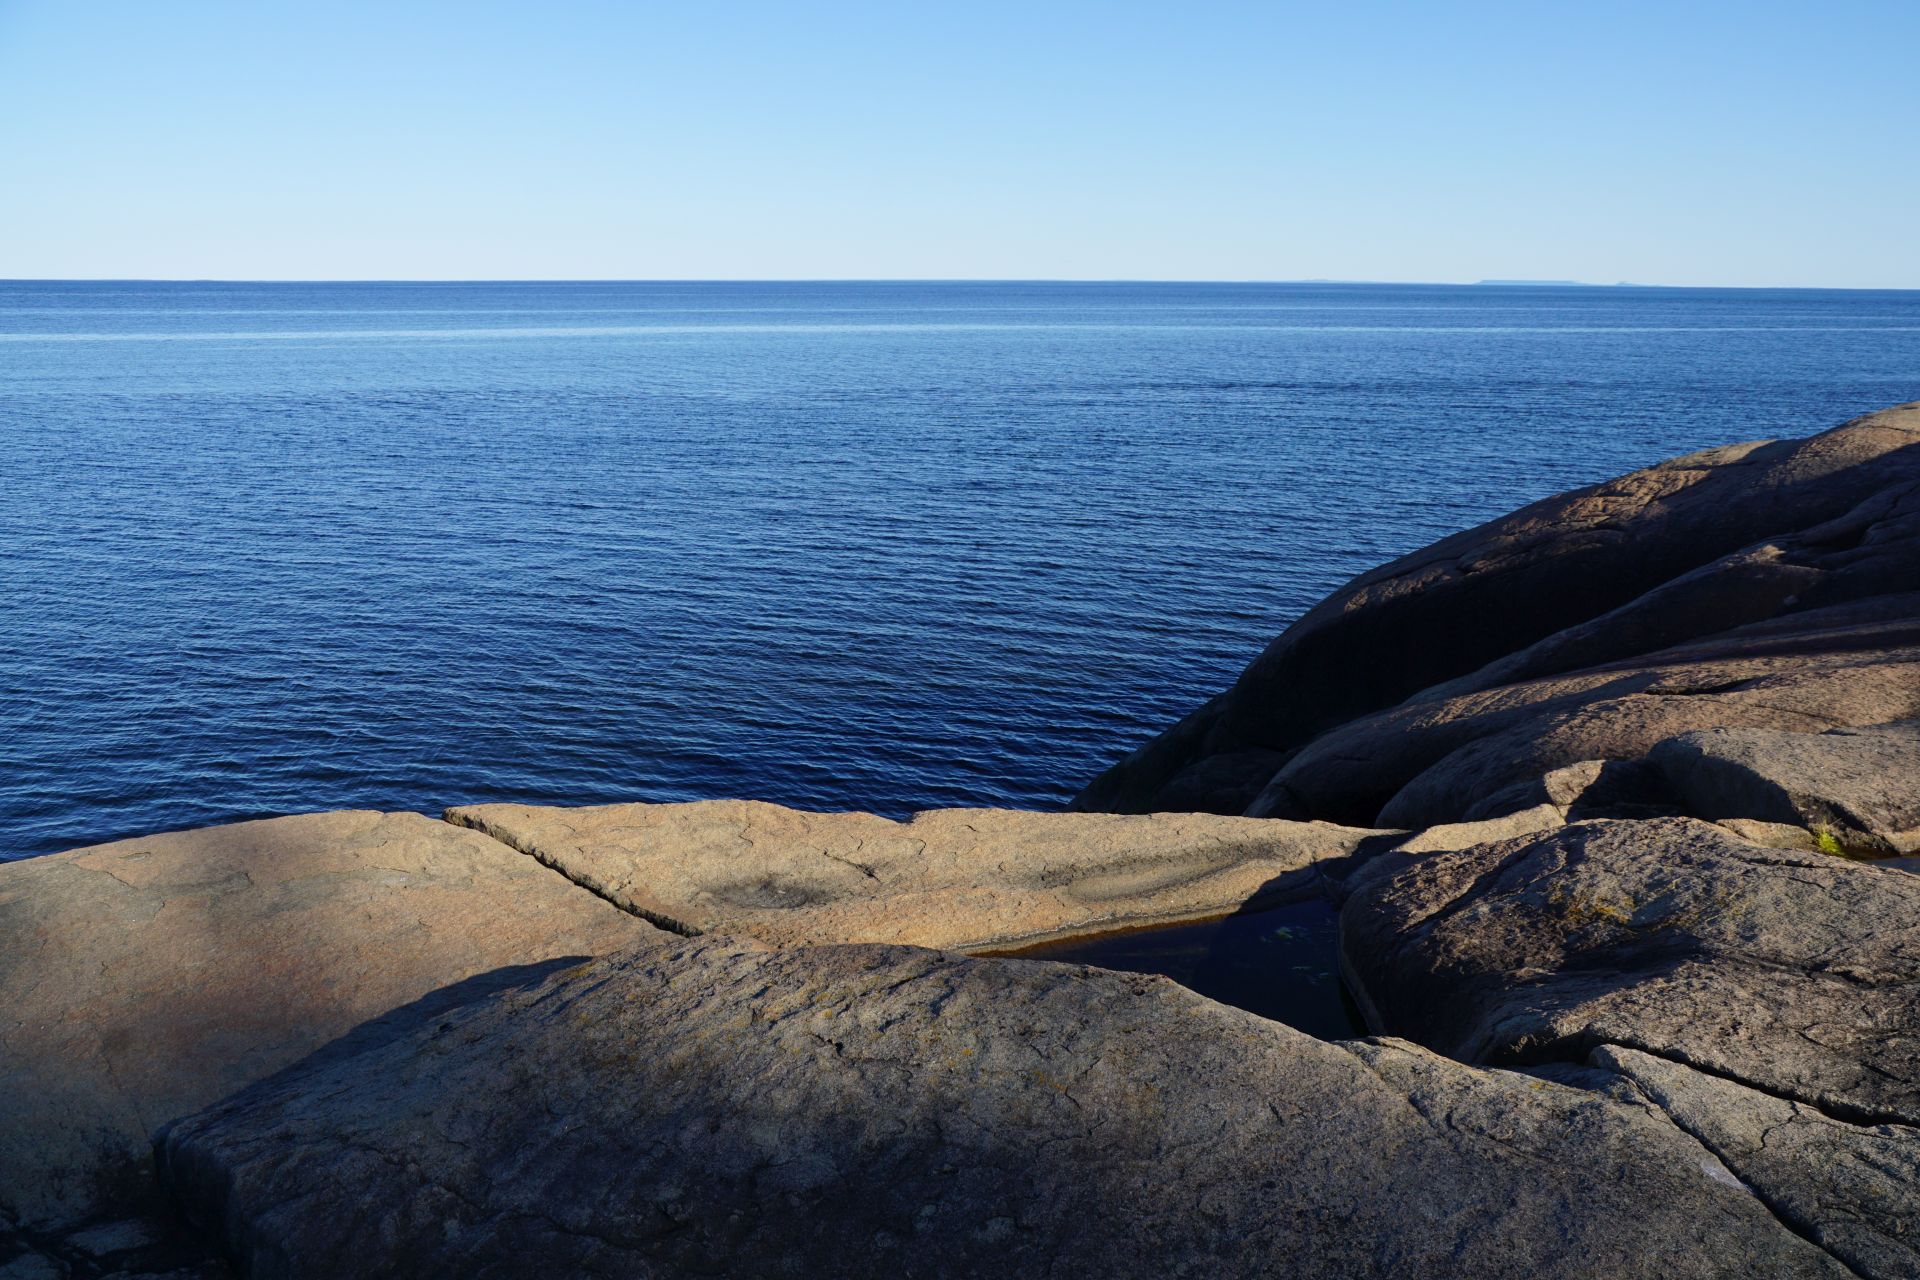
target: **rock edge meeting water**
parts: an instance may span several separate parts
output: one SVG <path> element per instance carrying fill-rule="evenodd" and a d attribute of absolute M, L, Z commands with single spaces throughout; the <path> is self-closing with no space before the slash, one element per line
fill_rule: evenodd
<path fill-rule="evenodd" d="M 1807 430 L 1920 394 L 1920 294 L 1895 292 L 1209 284 L 184 284 L 0 283 L 0 511 L 9 607 L 0 618 L 0 856 L 27 856 L 112 838 L 273 813 L 353 806 L 426 809 L 485 799 L 575 803 L 740 795 L 818 809 L 1056 805 L 1116 757 L 1219 688 L 1290 619 L 1352 574 L 1523 502 L 1694 448 Z"/>

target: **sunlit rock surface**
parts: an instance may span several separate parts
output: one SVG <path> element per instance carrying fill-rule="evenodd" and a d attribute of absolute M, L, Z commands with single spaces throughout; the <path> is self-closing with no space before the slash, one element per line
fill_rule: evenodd
<path fill-rule="evenodd" d="M 592 956 L 658 933 L 480 834 L 410 813 L 339 812 L 276 819 L 132 840 L 0 866 L 0 1188 L 0 1220 L 47 1231 L 147 1202 L 151 1191 L 150 1148 L 159 1128 L 287 1065 L 374 1018 L 465 981 L 495 981 L 502 971 Z"/>
<path fill-rule="evenodd" d="M 1373 1023 L 1465 1061 L 1577 1060 L 1598 1043 L 1641 1048 L 1849 1118 L 1920 1123 L 1920 875 L 1826 854 L 1757 847 L 1703 821 L 1664 819 L 1581 823 L 1556 832 L 1424 856 L 1387 855 L 1367 871 L 1342 911 L 1342 957 Z"/>
<path fill-rule="evenodd" d="M 903 823 L 863 813 L 815 814 L 745 800 L 568 808 L 492 805 L 452 808 L 448 820 L 490 833 L 623 907 L 681 932 L 733 931 L 780 943 L 870 941 L 952 948 L 999 946 L 1224 913 L 1312 890 L 1320 863 L 1347 856 L 1374 833 L 1319 823 L 1271 822 L 1197 814 L 1114 816 L 962 809 L 926 811 Z"/>
<path fill-rule="evenodd" d="M 1813 734 L 1718 728 L 1670 739 L 1659 744 L 1649 757 L 1688 811 L 1712 819 L 1744 819 L 1796 826 L 1816 832 L 1845 851 L 1883 857 L 1920 851 L 1920 723 L 1910 721 L 1859 729 L 1842 729 Z"/>

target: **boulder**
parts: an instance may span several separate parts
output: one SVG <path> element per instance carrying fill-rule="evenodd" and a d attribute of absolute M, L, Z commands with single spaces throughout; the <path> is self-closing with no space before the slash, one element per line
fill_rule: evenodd
<path fill-rule="evenodd" d="M 1370 832 L 1316 823 L 1267 822 L 1211 815 L 1124 816 L 961 809 L 927 811 L 903 823 L 864 813 L 811 813 L 750 801 L 710 801 L 685 804 L 625 804 L 580 808 L 485 805 L 449 809 L 447 820 L 487 832 L 636 914 L 682 934 L 734 931 L 776 942 L 895 942 L 949 948 L 1002 947 L 1136 926 L 1217 915 L 1311 891 L 1321 862 L 1350 854 Z"/>
<path fill-rule="evenodd" d="M 1372 1026 L 1466 1061 L 1514 1064 L 1579 1060 L 1602 1044 L 1641 1049 L 1855 1121 L 1920 1124 L 1920 876 L 1820 853 L 1757 847 L 1703 821 L 1666 820 L 1582 822 L 1548 834 L 1426 855 L 1386 854 L 1353 879 L 1341 919 L 1341 961 Z"/>
<path fill-rule="evenodd" d="M 622 954 L 419 1022 L 353 1055 L 324 1055 L 171 1127 L 163 1141 L 162 1172 L 178 1200 L 259 1280 L 547 1275 L 1166 1276 L 1675 1277 L 1844 1276 L 1850 1273 L 1781 1224 L 1696 1141 L 1651 1109 L 1510 1073 L 1474 1070 L 1397 1042 L 1330 1044 L 1213 1003 L 1155 977 L 874 945 L 767 950 L 741 940 L 702 938 Z"/>
<path fill-rule="evenodd" d="M 1805 440 L 1761 442 L 1708 450 L 1548 500 L 1452 537 L 1357 578 L 1289 627 L 1246 669 L 1235 685 L 1089 784 L 1073 802 L 1078 809 L 1143 812 L 1166 808 L 1165 797 L 1203 795 L 1222 811 L 1241 812 L 1263 794 L 1251 763 L 1289 757 L 1331 730 L 1413 700 L 1442 702 L 1578 672 L 1630 671 L 1633 659 L 1695 646 L 1697 662 L 1713 660 L 1713 638 L 1781 619 L 1862 604 L 1883 622 L 1891 615 L 1876 602 L 1920 587 L 1920 404 L 1870 415 Z M 1366 800 L 1351 798 L 1330 809 L 1305 793 L 1283 814 L 1363 824 L 1406 825 L 1378 810 L 1442 752 L 1428 748 L 1417 767 L 1382 769 Z M 1569 756 L 1575 733 L 1560 751 L 1543 754 L 1501 785 L 1610 750 Z M 1353 793 L 1372 762 L 1362 754 L 1348 758 Z M 1555 691 L 1561 710 L 1574 710 L 1583 690 L 1571 687 Z M 1604 678 L 1587 683 L 1588 700 L 1613 697 Z M 1232 757 L 1234 767 L 1209 771 L 1205 760 Z M 1456 806 L 1432 822 L 1460 820 L 1466 809 Z M 1212 778 L 1204 791 L 1174 781 Z M 1474 735 L 1454 732 L 1449 751 Z M 1629 725 L 1614 736 L 1638 741 Z"/>
<path fill-rule="evenodd" d="M 95 1220 L 133 1220 L 152 1205 L 151 1143 L 157 1129 L 305 1056 L 370 1019 L 464 981 L 495 982 L 502 971 L 571 963 L 658 933 L 495 840 L 417 814 L 336 811 L 126 841 L 0 865 L 0 1142 L 0 1220 L 19 1232 L 75 1234 Z"/>
<path fill-rule="evenodd" d="M 1603 1046 L 1592 1054 L 1593 1065 L 1625 1075 L 1645 1095 L 1706 1146 L 1783 1219 L 1869 1280 L 1911 1280 L 1920 1270 L 1920 1129 L 1897 1125 L 1854 1125 L 1835 1119 L 1806 1104 L 1777 1098 L 1645 1053 Z"/>
<path fill-rule="evenodd" d="M 1825 836 L 1837 846 L 1879 857 L 1920 851 L 1920 724 L 1912 721 L 1860 729 L 1843 729 L 1814 734 L 1742 729 L 1714 729 L 1681 735 L 1658 744 L 1649 755 L 1691 814 L 1708 819 L 1740 819 L 1795 825 Z"/>

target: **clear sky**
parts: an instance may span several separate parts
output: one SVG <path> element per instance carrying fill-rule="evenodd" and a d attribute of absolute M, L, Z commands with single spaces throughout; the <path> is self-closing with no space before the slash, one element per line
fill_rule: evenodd
<path fill-rule="evenodd" d="M 1891 2 L 1348 3 L 789 3 L 428 0 L 0 0 L 0 277 L 325 278 L 1015 278 L 1472 280 L 1484 277 L 1920 288 L 1920 2 Z"/>

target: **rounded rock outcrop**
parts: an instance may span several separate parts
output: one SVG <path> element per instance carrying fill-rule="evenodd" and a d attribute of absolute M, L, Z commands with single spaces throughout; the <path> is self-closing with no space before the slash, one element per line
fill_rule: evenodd
<path fill-rule="evenodd" d="M 1456 821 L 1489 793 L 1581 759 L 1638 757 L 1664 736 L 1728 723 L 1788 729 L 1872 724 L 1920 715 L 1920 663 L 1848 663 L 1847 654 L 1920 651 L 1920 405 L 1899 406 L 1807 438 L 1710 449 L 1529 506 L 1362 575 L 1299 619 L 1250 664 L 1234 686 L 1095 779 L 1072 802 L 1077 809 L 1141 813 L 1198 802 L 1220 811 L 1390 826 Z M 1782 682 L 1835 709 L 1825 720 L 1798 708 L 1764 716 L 1765 691 Z M 1691 710 L 1662 700 L 1728 698 Z"/>

